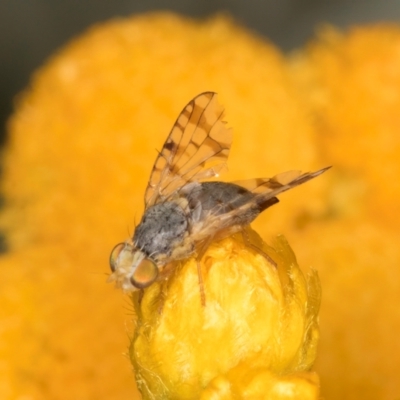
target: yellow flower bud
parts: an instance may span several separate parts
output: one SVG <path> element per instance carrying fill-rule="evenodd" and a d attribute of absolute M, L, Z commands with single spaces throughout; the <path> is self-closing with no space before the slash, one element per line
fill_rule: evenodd
<path fill-rule="evenodd" d="M 273 249 L 265 245 L 258 252 L 253 249 L 257 238 L 252 231 L 252 247 L 247 246 L 239 236 L 234 236 L 212 244 L 201 260 L 202 277 L 204 281 L 205 306 L 201 305 L 201 300 L 196 260 L 192 258 L 176 266 L 174 273 L 166 280 L 154 284 L 146 290 L 141 298 L 133 297 L 138 317 L 135 333 L 131 343 L 130 356 L 135 369 L 138 385 L 145 399 L 223 399 L 234 398 L 247 399 L 267 397 L 273 399 L 318 399 L 318 379 L 315 374 L 307 372 L 314 362 L 319 334 L 317 316 L 320 300 L 320 287 L 317 273 L 312 270 L 306 280 L 298 266 L 294 255 L 284 237 L 278 237 Z"/>

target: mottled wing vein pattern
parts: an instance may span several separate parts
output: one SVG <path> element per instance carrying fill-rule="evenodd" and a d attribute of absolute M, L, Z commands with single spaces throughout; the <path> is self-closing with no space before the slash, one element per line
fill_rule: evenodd
<path fill-rule="evenodd" d="M 212 92 L 205 92 L 193 99 L 182 111 L 174 125 L 154 165 L 145 195 L 146 208 L 161 201 L 165 200 L 178 189 L 189 182 L 197 181 L 215 176 L 224 166 L 228 157 L 232 141 L 232 130 L 228 129 L 223 121 L 223 109 L 217 102 L 217 94 Z"/>
<path fill-rule="evenodd" d="M 299 171 L 289 171 L 278 174 L 271 178 L 256 178 L 232 182 L 243 187 L 252 193 L 260 195 L 255 198 L 260 197 L 266 200 L 271 197 L 273 197 L 283 192 L 306 182 L 316 177 L 326 171 L 329 167 L 310 173 L 302 173 Z"/>
<path fill-rule="evenodd" d="M 276 175 L 272 178 L 266 179 L 264 183 L 258 186 L 256 190 L 261 188 L 264 190 L 257 192 L 256 200 L 259 202 L 265 201 L 272 197 L 274 197 L 283 192 L 293 188 L 310 180 L 318 176 L 331 167 L 327 167 L 314 172 L 303 173 L 302 175 L 299 171 L 290 171 Z"/>
<path fill-rule="evenodd" d="M 320 175 L 331 167 L 327 167 L 314 172 L 301 174 L 299 171 L 290 171 L 276 175 L 271 178 L 258 178 L 233 182 L 243 187 L 256 195 L 240 207 L 235 208 L 231 211 L 221 215 L 217 213 L 214 216 L 212 211 L 207 219 L 207 222 L 199 233 L 199 236 L 206 236 L 212 233 L 216 230 L 223 230 L 233 222 L 236 216 L 243 214 L 253 207 L 258 207 L 263 210 L 275 203 L 270 201 L 281 193 L 304 183 Z M 231 201 L 233 203 L 238 199 L 232 198 Z"/>
<path fill-rule="evenodd" d="M 257 178 L 249 179 L 245 180 L 235 181 L 233 183 L 245 188 L 251 192 L 256 194 L 258 193 L 262 193 L 264 194 L 269 193 L 274 190 L 281 187 L 283 185 L 291 183 L 296 181 L 296 179 L 302 175 L 300 171 L 287 171 L 287 172 L 279 174 L 271 178 Z"/>

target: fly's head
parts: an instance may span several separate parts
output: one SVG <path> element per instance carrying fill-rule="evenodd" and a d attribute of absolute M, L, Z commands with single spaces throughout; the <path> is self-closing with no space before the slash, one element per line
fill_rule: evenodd
<path fill-rule="evenodd" d="M 157 279 L 159 270 L 155 262 L 151 259 L 147 257 L 145 253 L 138 249 L 130 242 L 126 242 L 117 244 L 112 251 L 109 260 L 112 273 L 109 278 L 109 282 L 116 282 L 116 286 L 122 288 L 123 291 L 127 292 L 131 292 L 148 287 Z"/>

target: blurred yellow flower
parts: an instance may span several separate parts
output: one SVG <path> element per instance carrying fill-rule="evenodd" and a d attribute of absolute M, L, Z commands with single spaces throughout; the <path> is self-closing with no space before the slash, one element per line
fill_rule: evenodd
<path fill-rule="evenodd" d="M 120 355 L 128 340 L 123 324 L 127 313 L 119 292 L 105 284 L 109 251 L 118 239 L 128 235 L 143 209 L 143 193 L 153 161 L 181 107 L 197 94 L 209 89 L 218 92 L 230 125 L 234 128 L 234 142 L 225 181 L 271 175 L 290 169 L 314 170 L 325 165 L 335 165 L 330 174 L 281 197 L 283 202 L 261 216 L 254 225 L 263 238 L 282 232 L 288 237 L 302 266 L 317 266 L 325 292 L 320 315 L 323 327 L 316 369 L 320 375 L 323 398 L 393 398 L 398 395 L 399 341 L 400 318 L 397 307 L 400 290 L 398 212 L 399 125 L 400 27 L 385 25 L 355 28 L 344 34 L 329 28 L 295 57 L 285 58 L 277 49 L 221 16 L 199 22 L 165 13 L 115 20 L 93 28 L 55 55 L 35 74 L 28 90 L 18 98 L 16 110 L 9 123 L 9 141 L 3 155 L 2 192 L 6 201 L 0 221 L 10 249 L 0 260 L 2 271 L 0 353 L 0 397 L 5 399 L 138 398 L 128 361 Z M 292 362 L 297 365 L 294 349 L 308 349 L 303 368 L 308 368 L 316 350 L 299 339 L 305 330 L 304 302 L 299 302 L 298 330 L 289 349 L 276 356 L 281 367 L 273 371 L 267 366 L 253 367 L 245 356 L 238 365 L 227 365 L 214 376 L 202 377 L 199 365 L 193 374 L 195 387 L 204 386 L 204 399 L 238 397 L 259 398 L 260 391 L 279 399 L 297 392 L 302 399 L 318 396 L 318 378 L 310 372 L 281 373 Z M 172 299 L 166 297 L 162 314 L 148 314 L 155 306 L 147 302 L 159 285 L 145 294 L 139 312 L 165 326 L 171 316 Z M 190 261 L 181 268 L 191 285 L 192 306 L 200 300 Z M 226 248 L 211 247 L 213 255 L 243 245 L 227 238 Z M 257 255 L 244 249 L 236 256 L 238 265 Z M 195 319 L 186 321 L 197 326 L 207 312 L 197 305 Z M 272 270 L 260 257 L 250 268 Z M 261 337 L 267 342 L 279 331 L 262 331 Z M 274 285 L 274 295 L 285 299 L 284 289 Z M 141 343 L 138 335 L 132 343 L 132 350 Z M 172 282 L 178 294 L 179 280 L 173 278 Z M 296 317 L 292 312 L 285 321 Z"/>
<path fill-rule="evenodd" d="M 317 38 L 290 60 L 292 75 L 313 120 L 313 124 L 320 133 L 320 152 L 334 167 L 330 172 L 331 185 L 326 199 L 330 217 L 323 221 L 324 236 L 319 224 L 308 225 L 307 235 L 291 236 L 291 243 L 302 263 L 317 265 L 324 291 L 321 313 L 322 336 L 319 350 L 323 356 L 319 357 L 315 366 L 320 375 L 323 395 L 328 398 L 371 399 L 390 399 L 398 396 L 398 372 L 400 368 L 400 343 L 397 339 L 400 323 L 398 307 L 400 288 L 399 270 L 400 256 L 400 219 L 397 211 L 400 198 L 399 170 L 400 145 L 400 28 L 397 24 L 377 24 L 377 25 L 353 27 L 345 33 L 331 27 L 322 28 Z M 316 253 L 307 244 L 311 242 L 320 250 Z"/>
<path fill-rule="evenodd" d="M 35 396 L 39 398 L 132 398 L 135 392 L 134 383 L 128 362 L 121 354 L 127 345 L 124 321 L 127 312 L 119 292 L 105 284 L 110 250 L 118 239 L 127 237 L 143 208 L 143 194 L 154 159 L 177 115 L 187 101 L 203 91 L 212 90 L 220 92 L 220 102 L 225 105 L 230 124 L 235 130 L 227 180 L 271 175 L 291 168 L 316 169 L 313 135 L 285 69 L 283 57 L 270 45 L 234 25 L 228 18 L 221 16 L 199 22 L 164 13 L 113 21 L 94 28 L 68 45 L 35 74 L 29 89 L 18 100 L 17 109 L 9 123 L 9 141 L 4 156 L 2 188 L 7 203 L 0 222 L 6 233 L 10 252 L 0 260 L 3 270 L 0 315 L 3 325 L 1 356 L 5 361 L 0 379 L 1 397 Z M 270 213 L 271 232 L 284 226 L 299 212 L 296 199 L 287 196 L 280 213 Z M 321 181 L 296 190 L 315 200 L 326 183 Z M 311 213 L 318 201 L 302 204 Z"/>

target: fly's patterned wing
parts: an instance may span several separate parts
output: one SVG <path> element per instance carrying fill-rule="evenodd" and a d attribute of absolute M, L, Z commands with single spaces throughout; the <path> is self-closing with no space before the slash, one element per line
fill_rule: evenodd
<path fill-rule="evenodd" d="M 285 191 L 289 190 L 306 182 L 320 175 L 331 167 L 326 167 L 314 172 L 302 173 L 299 171 L 290 171 L 276 175 L 271 178 L 259 178 L 236 182 L 234 183 L 241 186 L 255 194 L 254 198 L 249 203 L 257 204 L 262 211 L 270 205 L 272 205 L 270 200 Z M 244 205 L 244 208 L 251 206 L 251 204 L 247 205 Z"/>
<path fill-rule="evenodd" d="M 295 181 L 302 175 L 300 171 L 287 171 L 287 172 L 279 174 L 271 178 L 256 178 L 239 181 L 234 181 L 233 183 L 242 187 L 253 193 L 261 193 L 266 194 L 276 189 L 278 185 L 285 185 Z M 305 175 L 310 175 L 308 174 L 302 174 Z M 311 177 L 308 179 L 312 179 Z"/>
<path fill-rule="evenodd" d="M 238 207 L 231 207 L 232 210 L 223 214 L 211 211 L 207 218 L 207 222 L 199 233 L 199 237 L 205 237 L 210 235 L 214 236 L 219 232 L 234 225 L 236 220 L 239 225 L 241 220 L 246 220 L 242 216 L 254 214 L 254 218 L 267 208 L 278 202 L 276 196 L 285 191 L 289 190 L 310 180 L 320 175 L 331 167 L 327 167 L 317 171 L 302 174 L 298 171 L 291 171 L 279 174 L 271 178 L 259 178 L 233 182 L 234 184 L 239 185 L 255 195 L 250 196 Z M 239 202 L 239 198 L 233 198 L 228 202 L 232 204 Z M 225 208 L 229 208 L 226 203 Z"/>
<path fill-rule="evenodd" d="M 180 114 L 155 162 L 145 194 L 145 202 L 146 208 L 161 201 L 165 200 L 178 189 L 189 182 L 197 181 L 217 175 L 224 166 L 228 157 L 232 141 L 232 130 L 227 128 L 223 119 L 224 110 L 217 102 L 217 94 L 212 92 L 206 92 L 199 95 L 189 102 Z"/>

